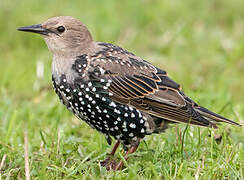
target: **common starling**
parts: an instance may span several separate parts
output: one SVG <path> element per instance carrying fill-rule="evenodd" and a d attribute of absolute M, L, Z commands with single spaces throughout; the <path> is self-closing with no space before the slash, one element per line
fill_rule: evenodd
<path fill-rule="evenodd" d="M 94 41 L 90 33 L 84 24 L 78 20 L 68 16 L 52 17 L 42 24 L 40 24 L 18 28 L 17 30 L 37 33 L 42 35 L 49 49 L 53 53 L 52 70 L 52 80 L 55 91 L 64 105 L 77 117 L 83 120 L 93 128 L 105 135 L 109 144 L 111 144 L 111 136 L 117 140 L 111 154 L 113 156 L 121 141 L 126 150 L 125 159 L 128 160 L 128 154 L 133 153 L 137 148 L 142 138 L 147 135 L 164 132 L 170 123 L 187 123 L 200 126 L 217 128 L 218 122 L 224 122 L 235 125 L 240 125 L 199 105 L 183 93 L 180 85 L 168 77 L 165 71 L 154 66 L 148 62 L 128 51 L 118 46 L 107 43 Z M 122 161 L 117 164 L 109 157 L 100 164 L 108 169 L 119 170 L 123 165 Z"/>

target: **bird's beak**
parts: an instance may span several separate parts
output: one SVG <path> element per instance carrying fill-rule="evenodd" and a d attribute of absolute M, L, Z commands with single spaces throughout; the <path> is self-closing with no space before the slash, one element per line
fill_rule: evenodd
<path fill-rule="evenodd" d="M 43 28 L 41 24 L 37 24 L 35 25 L 27 26 L 18 28 L 17 30 L 22 31 L 31 32 L 40 34 L 44 35 L 48 35 L 49 31 L 47 29 Z"/>

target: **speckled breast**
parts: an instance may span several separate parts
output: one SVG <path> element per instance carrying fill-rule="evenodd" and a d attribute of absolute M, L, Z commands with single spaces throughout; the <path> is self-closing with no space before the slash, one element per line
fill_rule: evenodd
<path fill-rule="evenodd" d="M 76 71 L 80 72 L 81 76 L 75 78 L 72 83 L 68 83 L 64 74 L 60 78 L 59 82 L 58 84 L 53 77 L 53 83 L 55 91 L 58 95 L 63 104 L 79 118 L 87 122 L 90 126 L 103 133 L 109 135 L 113 136 L 117 139 L 125 140 L 131 139 L 142 138 L 147 134 L 146 129 L 147 122 L 146 119 L 140 111 L 130 106 L 121 104 L 115 102 L 110 98 L 113 94 L 108 91 L 109 87 L 112 83 L 111 80 L 103 79 L 92 79 L 91 77 L 85 78 L 83 77 L 86 75 L 82 75 L 82 71 L 83 70 L 79 71 L 83 65 L 79 62 L 79 58 L 75 63 L 73 67 L 77 67 Z M 85 62 L 84 58 L 82 61 Z"/>

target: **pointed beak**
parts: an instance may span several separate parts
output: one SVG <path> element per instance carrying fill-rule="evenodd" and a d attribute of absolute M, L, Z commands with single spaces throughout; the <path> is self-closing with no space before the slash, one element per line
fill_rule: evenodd
<path fill-rule="evenodd" d="M 41 24 L 37 24 L 35 25 L 27 26 L 18 28 L 17 30 L 22 31 L 31 32 L 40 34 L 44 35 L 48 35 L 48 34 L 50 31 L 44 28 L 43 28 Z"/>

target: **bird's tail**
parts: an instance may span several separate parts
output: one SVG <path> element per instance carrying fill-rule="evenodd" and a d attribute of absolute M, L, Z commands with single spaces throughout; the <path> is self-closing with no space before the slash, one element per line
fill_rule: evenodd
<path fill-rule="evenodd" d="M 211 111 L 203 107 L 199 106 L 196 108 L 194 108 L 195 110 L 196 111 L 202 116 L 209 120 L 209 121 L 213 123 L 215 122 L 219 123 L 217 122 L 223 122 L 228 123 L 234 125 L 241 126 L 241 125 L 233 121 L 226 118 Z"/>

